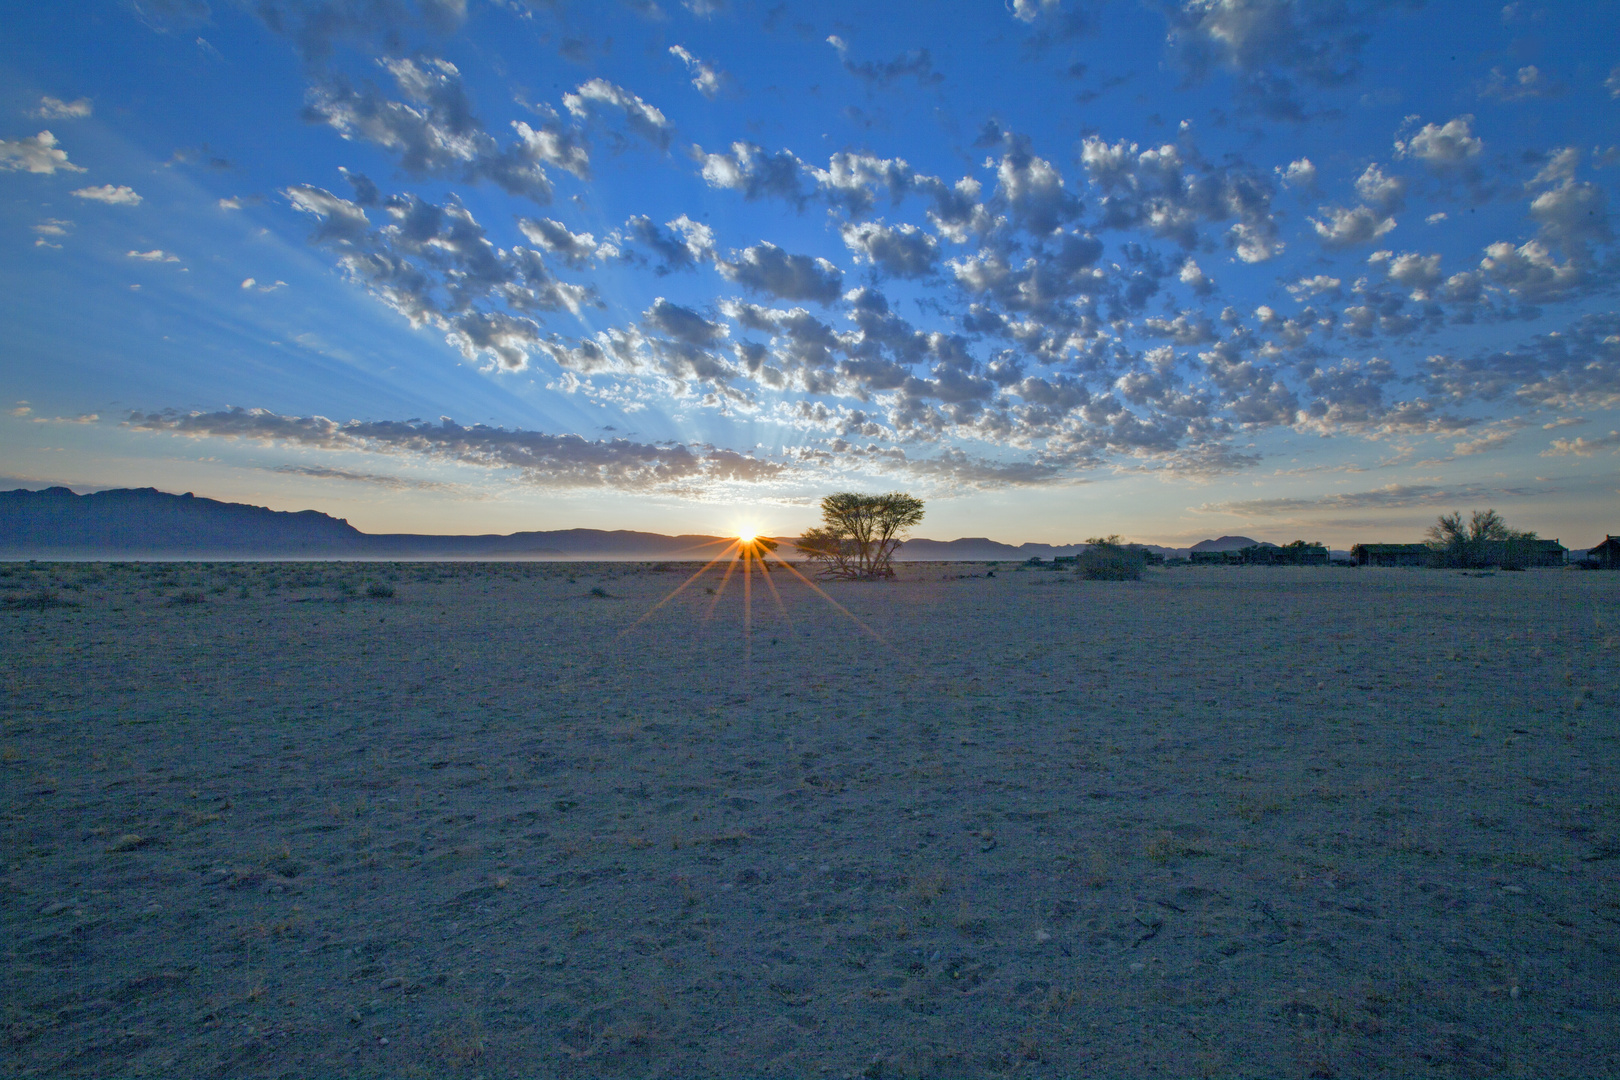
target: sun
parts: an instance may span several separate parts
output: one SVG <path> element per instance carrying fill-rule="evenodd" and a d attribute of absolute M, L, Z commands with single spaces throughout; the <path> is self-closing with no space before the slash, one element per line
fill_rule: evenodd
<path fill-rule="evenodd" d="M 736 537 L 738 544 L 742 546 L 751 546 L 754 542 L 758 534 L 754 529 L 745 527 L 738 531 Z"/>

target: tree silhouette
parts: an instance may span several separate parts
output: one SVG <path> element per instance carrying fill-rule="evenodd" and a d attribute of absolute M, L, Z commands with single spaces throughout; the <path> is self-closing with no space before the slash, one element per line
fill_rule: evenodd
<path fill-rule="evenodd" d="M 805 531 L 796 544 L 808 558 L 822 564 L 821 576 L 860 580 L 894 577 L 891 561 L 894 552 L 903 541 L 905 532 L 922 520 L 924 513 L 922 501 L 904 493 L 894 492 L 878 495 L 845 492 L 824 497 L 821 502 L 823 526 Z"/>
<path fill-rule="evenodd" d="M 1536 532 L 1523 532 L 1512 530 L 1493 508 L 1482 511 L 1473 511 L 1466 527 L 1459 512 L 1441 515 L 1427 533 L 1435 564 L 1444 567 L 1480 568 L 1498 562 L 1506 568 L 1522 567 L 1529 559 L 1537 536 Z M 1499 554 L 1492 549 L 1498 544 L 1502 545 Z"/>

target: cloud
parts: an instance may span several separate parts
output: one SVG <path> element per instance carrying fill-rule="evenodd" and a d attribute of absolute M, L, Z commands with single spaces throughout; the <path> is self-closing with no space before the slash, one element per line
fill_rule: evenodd
<path fill-rule="evenodd" d="M 689 270 L 714 257 L 714 236 L 711 228 L 693 220 L 683 214 L 661 228 L 644 215 L 633 217 L 627 221 L 628 239 L 657 253 L 659 260 L 653 269 L 661 276 L 677 270 Z"/>
<path fill-rule="evenodd" d="M 496 248 L 472 214 L 453 196 L 442 206 L 408 195 L 390 197 L 379 202 L 385 223 L 374 229 L 362 206 L 306 184 L 283 192 L 294 206 L 320 221 L 311 240 L 336 250 L 339 268 L 409 320 L 414 327 L 432 325 L 445 331 L 447 340 L 469 361 L 487 355 L 500 370 L 521 371 L 543 339 L 537 318 L 563 310 L 576 315 L 586 306 L 602 304 L 593 289 L 556 280 L 540 252 L 526 247 Z M 351 182 L 365 188 L 369 181 L 351 175 Z"/>
<path fill-rule="evenodd" d="M 693 155 L 699 163 L 703 179 L 711 186 L 739 191 L 749 200 L 770 196 L 802 206 L 805 198 L 801 177 L 802 162 L 787 149 L 770 155 L 755 143 L 733 142 L 730 154 L 706 154 L 699 145 L 693 147 Z"/>
<path fill-rule="evenodd" d="M 1297 81 L 1321 87 L 1341 86 L 1352 80 L 1359 70 L 1361 53 L 1375 15 L 1389 6 L 1388 2 L 1347 0 L 1324 4 L 1310 0 L 1185 0 L 1161 5 L 1168 24 L 1167 42 L 1193 80 L 1202 80 L 1218 67 L 1232 73 L 1245 104 L 1271 118 L 1298 121 L 1306 119 Z"/>
<path fill-rule="evenodd" d="M 1288 291 L 1298 300 L 1317 294 L 1337 295 L 1342 285 L 1340 278 L 1319 274 L 1312 277 L 1301 279 L 1295 283 L 1287 286 Z"/>
<path fill-rule="evenodd" d="M 1476 353 L 1468 357 L 1439 354 L 1429 357 L 1422 367 L 1420 378 L 1431 390 L 1457 401 L 1492 401 L 1511 398 L 1526 406 L 1564 412 L 1620 408 L 1620 312 L 1584 315 L 1562 331 L 1540 335 L 1518 348 Z"/>
<path fill-rule="evenodd" d="M 1284 186 L 1312 190 L 1316 187 L 1318 175 L 1315 165 L 1307 158 L 1302 157 L 1293 161 L 1286 167 L 1279 167 L 1275 170 Z"/>
<path fill-rule="evenodd" d="M 892 227 L 879 222 L 846 223 L 840 230 L 843 241 L 859 261 L 870 263 L 880 274 L 901 278 L 920 278 L 929 276 L 938 269 L 939 243 L 931 234 L 910 224 L 902 224 Z"/>
<path fill-rule="evenodd" d="M 762 482 L 778 478 L 786 470 L 782 464 L 723 449 L 680 444 L 650 445 L 621 439 L 589 441 L 580 437 L 479 425 L 464 427 L 446 418 L 435 424 L 418 421 L 349 421 L 343 424 L 320 416 L 287 416 L 260 409 L 233 409 L 211 412 L 131 413 L 125 425 L 133 429 L 200 438 L 240 439 L 329 451 L 386 454 L 517 472 L 520 481 L 536 487 L 563 489 L 609 488 L 632 491 L 666 490 L 679 485 Z"/>
<path fill-rule="evenodd" d="M 322 479 L 330 479 L 376 486 L 392 490 L 454 491 L 466 494 L 463 485 L 430 480 L 364 472 L 335 467 L 283 464 L 268 468 L 271 472 Z"/>
<path fill-rule="evenodd" d="M 144 199 L 128 186 L 99 185 L 75 190 L 71 192 L 73 196 L 110 205 L 125 205 L 132 206 L 139 205 Z"/>
<path fill-rule="evenodd" d="M 1097 227 L 1104 229 L 1141 229 L 1191 250 L 1200 245 L 1199 223 L 1235 221 L 1226 232 L 1225 241 L 1243 262 L 1262 262 L 1282 251 L 1271 209 L 1272 182 L 1240 164 L 1213 166 L 1199 159 L 1192 148 L 1168 143 L 1145 149 L 1123 140 L 1112 145 L 1093 135 L 1082 141 L 1080 159 L 1092 186 L 1103 193 Z"/>
<path fill-rule="evenodd" d="M 1586 282 L 1587 276 L 1580 265 L 1567 261 L 1560 264 L 1546 245 L 1536 239 L 1516 247 L 1510 242 L 1499 242 L 1488 245 L 1480 264 L 1480 274 L 1486 280 L 1513 295 L 1532 302 L 1541 302 L 1559 299 Z"/>
<path fill-rule="evenodd" d="M 716 265 L 724 276 L 747 288 L 786 300 L 808 300 L 826 304 L 837 300 L 842 290 L 843 273 L 839 268 L 823 258 L 790 254 L 773 244 L 766 242 L 744 249 L 733 261 L 719 260 Z"/>
<path fill-rule="evenodd" d="M 87 118 L 92 115 L 93 107 L 90 98 L 82 98 L 69 102 L 47 95 L 41 97 L 39 106 L 31 114 L 37 118 L 47 120 Z"/>
<path fill-rule="evenodd" d="M 0 140 L 0 169 L 50 175 L 59 172 L 83 172 L 87 170 L 71 164 L 65 151 L 59 149 L 55 136 L 46 129 L 35 135 L 16 140 Z"/>
<path fill-rule="evenodd" d="M 1412 291 L 1415 299 L 1425 298 L 1429 289 L 1438 284 L 1441 278 L 1440 265 L 1442 256 L 1435 254 L 1425 256 L 1414 253 L 1396 254 L 1390 251 L 1378 251 L 1368 256 L 1368 265 L 1384 274 L 1388 279 Z"/>
<path fill-rule="evenodd" d="M 704 96 L 712 100 L 716 97 L 721 88 L 723 76 L 680 45 L 669 46 L 668 52 L 683 62 L 691 74 L 691 85 Z"/>
<path fill-rule="evenodd" d="M 1565 90 L 1562 84 L 1546 78 L 1536 66 L 1530 65 L 1518 69 L 1514 76 L 1510 78 L 1498 67 L 1492 68 L 1489 78 L 1480 90 L 1480 96 L 1496 98 L 1505 101 L 1516 101 L 1557 96 Z"/>
<path fill-rule="evenodd" d="M 687 344 L 705 347 L 715 345 L 728 335 L 728 329 L 725 325 L 709 321 L 691 309 L 675 304 L 659 296 L 647 311 L 643 313 L 643 321 L 649 328 Z"/>
<path fill-rule="evenodd" d="M 663 151 L 668 149 L 674 128 L 661 111 L 622 87 L 601 78 L 594 78 L 579 86 L 575 92 L 563 96 L 564 105 L 570 113 L 579 117 L 588 116 L 594 106 L 608 106 L 622 111 L 628 128 Z"/>
<path fill-rule="evenodd" d="M 388 101 L 371 86 L 356 91 L 341 77 L 311 89 L 305 111 L 306 119 L 333 127 L 343 138 L 368 141 L 398 154 L 400 167 L 413 176 L 455 176 L 472 183 L 485 178 L 510 193 L 543 205 L 551 200 L 553 186 L 542 165 L 551 164 L 585 176 L 589 158 L 572 134 L 563 130 L 553 114 L 538 130 L 521 121 L 512 125 L 518 138 L 502 149 L 473 113 L 458 68 L 446 60 L 426 58 L 420 60 L 383 58 L 377 63 L 392 75 L 404 101 Z"/>
<path fill-rule="evenodd" d="M 560 258 L 571 266 L 578 268 L 586 266 L 594 261 L 616 257 L 619 253 L 617 247 L 605 241 L 599 245 L 592 233 L 572 233 L 564 224 L 548 218 L 537 219 L 521 218 L 518 223 L 519 229 L 527 239 L 541 249 Z"/>
<path fill-rule="evenodd" d="M 1488 492 L 1478 484 L 1465 484 L 1448 487 L 1422 484 L 1412 485 L 1393 483 L 1377 488 L 1360 492 L 1335 494 L 1317 497 L 1282 497 L 1204 504 L 1196 508 L 1200 512 L 1229 514 L 1253 518 L 1292 516 L 1307 512 L 1325 512 L 1438 506 L 1488 496 Z"/>
<path fill-rule="evenodd" d="M 885 87 L 899 79 L 911 77 L 921 88 L 943 83 L 944 75 L 934 71 L 930 51 L 925 48 L 905 52 L 886 62 L 865 61 L 858 63 L 850 60 L 848 44 L 838 35 L 830 35 L 826 40 L 838 53 L 846 71 L 865 82 L 869 88 Z"/>
<path fill-rule="evenodd" d="M 1398 156 L 1416 158 L 1435 170 L 1455 169 L 1470 163 L 1481 154 L 1483 142 L 1472 134 L 1471 125 L 1474 119 L 1473 115 L 1464 115 L 1452 119 L 1443 125 L 1427 124 L 1408 140 L 1395 140 L 1394 147 Z"/>
<path fill-rule="evenodd" d="M 1620 65 L 1617 65 L 1610 70 L 1603 84 L 1605 88 L 1609 91 L 1611 98 L 1620 98 Z"/>
<path fill-rule="evenodd" d="M 1375 162 L 1369 165 L 1355 182 L 1357 195 L 1363 203 L 1386 213 L 1398 212 L 1403 207 L 1406 182 L 1403 178 L 1386 176 Z"/>
<path fill-rule="evenodd" d="M 64 219 L 48 218 L 30 228 L 41 237 L 48 236 L 58 237 L 65 236 L 74 226 L 74 222 Z"/>
<path fill-rule="evenodd" d="M 1381 214 L 1366 206 L 1351 208 L 1324 206 L 1318 208 L 1323 217 L 1309 219 L 1321 243 L 1328 248 L 1342 248 L 1372 242 L 1394 229 L 1397 223 L 1393 217 Z"/>
<path fill-rule="evenodd" d="M 420 30 L 443 37 L 455 31 L 466 18 L 467 0 L 257 0 L 253 9 L 271 30 L 291 39 L 296 50 L 308 61 L 324 61 L 331 53 L 336 43 L 347 40 L 371 47 L 374 52 L 399 53 L 405 51 L 407 33 Z M 207 12 L 207 4 L 199 0 L 160 0 L 165 5 L 196 6 Z M 138 0 L 145 5 L 158 0 Z"/>
<path fill-rule="evenodd" d="M 1611 430 L 1607 435 L 1592 438 L 1578 437 L 1572 440 L 1557 439 L 1551 442 L 1548 449 L 1540 453 L 1541 457 L 1563 456 L 1591 457 L 1600 452 L 1620 453 L 1620 431 Z"/>
<path fill-rule="evenodd" d="M 177 255 L 158 249 L 143 252 L 131 250 L 126 253 L 127 257 L 148 262 L 181 262 Z"/>

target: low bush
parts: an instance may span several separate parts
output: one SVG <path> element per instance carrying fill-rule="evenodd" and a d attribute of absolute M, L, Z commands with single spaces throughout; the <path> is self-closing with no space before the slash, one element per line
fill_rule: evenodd
<path fill-rule="evenodd" d="M 380 599 L 393 598 L 396 594 L 393 586 L 387 583 L 373 582 L 367 586 L 367 596 L 374 599 Z"/>
<path fill-rule="evenodd" d="M 1077 557 L 1077 572 L 1087 580 L 1140 580 L 1146 561 L 1146 553 L 1138 548 L 1127 547 L 1116 534 L 1101 538 L 1092 538 L 1087 541 L 1087 548 Z"/>

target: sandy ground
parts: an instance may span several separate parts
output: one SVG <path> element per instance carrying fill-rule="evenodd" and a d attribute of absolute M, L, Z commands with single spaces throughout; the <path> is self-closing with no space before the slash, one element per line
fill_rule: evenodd
<path fill-rule="evenodd" d="M 78 606 L 0 610 L 0 998 L 4 1073 L 35 1076 L 866 1076 L 1587 1076 L 1620 1074 L 1619 576 L 1558 570 L 1476 577 L 1438 571 L 1226 568 L 1163 569 L 1136 583 L 1083 582 L 1065 574 L 914 563 L 896 583 L 827 587 L 881 642 L 801 584 L 779 580 L 780 606 L 756 583 L 748 634 L 737 580 L 717 600 L 704 579 L 620 637 L 685 575 L 646 565 L 279 565 L 7 567 L 0 597 L 26 597 L 48 583 Z"/>

